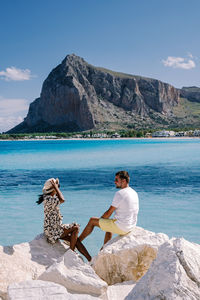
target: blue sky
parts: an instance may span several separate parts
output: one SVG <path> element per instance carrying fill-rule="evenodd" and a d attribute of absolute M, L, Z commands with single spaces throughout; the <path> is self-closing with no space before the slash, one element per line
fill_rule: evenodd
<path fill-rule="evenodd" d="M 6 131 L 23 120 L 27 113 L 30 102 L 39 97 L 43 82 L 51 70 L 59 64 L 67 54 L 74 53 L 82 57 L 91 64 L 126 73 L 154 78 L 171 84 L 179 88 L 183 86 L 200 86 L 200 40 L 199 36 L 200 24 L 200 0 L 85 0 L 16 0 L 0 0 L 0 132 Z"/>

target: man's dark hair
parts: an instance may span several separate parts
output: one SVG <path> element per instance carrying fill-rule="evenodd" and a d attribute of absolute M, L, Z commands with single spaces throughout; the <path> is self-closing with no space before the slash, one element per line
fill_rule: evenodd
<path fill-rule="evenodd" d="M 115 176 L 119 176 L 120 179 L 125 179 L 128 184 L 130 180 L 130 178 L 129 173 L 126 171 L 120 171 L 116 173 Z"/>

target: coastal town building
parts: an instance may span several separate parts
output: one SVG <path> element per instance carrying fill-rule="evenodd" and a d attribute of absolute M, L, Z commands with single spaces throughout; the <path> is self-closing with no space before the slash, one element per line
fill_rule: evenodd
<path fill-rule="evenodd" d="M 175 132 L 173 131 L 169 131 L 164 130 L 160 131 L 157 131 L 153 133 L 152 132 L 152 137 L 171 137 L 175 136 Z"/>
<path fill-rule="evenodd" d="M 193 135 L 196 136 L 200 136 L 200 130 L 194 130 Z"/>

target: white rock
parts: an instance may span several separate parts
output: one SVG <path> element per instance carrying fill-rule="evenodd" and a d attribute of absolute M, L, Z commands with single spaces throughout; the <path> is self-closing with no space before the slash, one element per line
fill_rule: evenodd
<path fill-rule="evenodd" d="M 0 291 L 0 300 L 7 300 L 7 292 L 4 292 Z"/>
<path fill-rule="evenodd" d="M 173 242 L 175 250 L 180 262 L 183 267 L 189 278 L 195 282 L 200 286 L 200 245 L 193 243 L 190 242 L 182 238 L 183 239 L 173 239 Z"/>
<path fill-rule="evenodd" d="M 58 284 L 52 282 L 48 282 L 37 280 L 28 280 L 30 281 L 25 281 L 18 283 L 14 283 L 8 286 L 8 300 L 60 300 L 66 300 L 71 299 L 70 295 L 64 287 Z"/>
<path fill-rule="evenodd" d="M 0 246 L 0 296 L 2 297 L 7 290 L 7 286 L 11 284 L 26 280 L 36 279 L 40 274 L 44 272 L 46 268 L 54 262 L 61 256 L 66 252 L 67 246 L 58 242 L 56 244 L 52 245 L 46 242 L 46 240 L 42 234 L 36 237 L 33 241 L 12 246 Z"/>
<path fill-rule="evenodd" d="M 195 300 L 200 299 L 200 245 L 188 242 L 182 238 L 180 239 L 172 239 L 168 242 L 164 243 L 159 249 L 157 257 L 144 277 L 140 279 L 140 280 L 125 299 L 129 300 L 133 299 L 142 300 L 164 299 L 169 300 Z"/>
<path fill-rule="evenodd" d="M 136 227 L 133 231 L 128 234 L 124 236 L 118 236 L 115 238 L 111 240 L 104 246 L 102 251 L 100 252 L 103 253 L 113 253 L 118 252 L 119 249 L 128 249 L 133 246 L 135 246 L 147 244 L 152 246 L 157 249 L 160 245 L 169 240 L 169 238 L 166 234 L 162 233 L 155 233 L 144 229 L 140 227 Z"/>
<path fill-rule="evenodd" d="M 100 299 L 100 298 L 85 294 L 72 294 L 68 292 L 66 288 L 61 285 L 52 282 L 37 280 L 31 280 L 29 281 L 24 281 L 19 283 L 11 284 L 8 288 L 8 294 L 6 300 L 95 300 Z M 107 300 L 107 298 L 105 298 L 105 300 Z"/>
<path fill-rule="evenodd" d="M 108 300 L 124 300 L 125 298 L 133 288 L 136 285 L 132 282 L 134 281 L 126 281 L 128 282 L 119 283 L 114 285 L 108 286 L 107 293 Z"/>
<path fill-rule="evenodd" d="M 104 297 L 100 296 L 94 296 L 87 294 L 70 294 L 69 292 L 70 298 L 70 300 L 99 300 L 97 299 L 106 300 L 110 300 L 112 299 L 108 299 L 106 294 Z M 113 298 L 112 300 L 114 300 Z"/>
<path fill-rule="evenodd" d="M 142 277 L 146 272 L 154 259 L 156 258 L 157 252 L 158 247 L 165 242 L 169 240 L 168 236 L 164 234 L 160 233 L 157 234 L 143 229 L 138 227 L 136 227 L 133 231 L 125 236 L 119 236 L 108 242 L 104 247 L 102 251 L 93 260 L 93 267 L 96 273 L 104 280 L 110 285 L 122 282 L 131 280 L 136 281 Z"/>
<path fill-rule="evenodd" d="M 66 287 L 69 291 L 73 291 L 77 293 L 85 293 L 95 295 L 100 295 L 106 292 L 107 288 L 107 283 L 100 279 L 96 274 L 90 265 L 86 264 L 80 259 L 76 253 L 69 249 L 64 255 L 64 256 L 51 266 L 42 274 L 40 275 L 39 280 L 45 280 L 55 282 L 60 284 Z"/>

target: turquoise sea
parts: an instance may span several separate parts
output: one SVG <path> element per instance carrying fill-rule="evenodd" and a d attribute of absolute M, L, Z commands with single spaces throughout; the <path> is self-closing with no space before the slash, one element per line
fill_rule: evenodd
<path fill-rule="evenodd" d="M 81 232 L 91 216 L 100 216 L 110 205 L 115 192 L 114 179 L 116 171 L 125 169 L 129 171 L 131 178 L 130 185 L 138 192 L 140 201 L 140 210 L 138 218 L 138 225 L 148 230 L 165 233 L 170 236 L 183 237 L 193 242 L 200 243 L 199 231 L 200 227 L 200 139 L 131 139 L 127 140 L 80 140 L 26 141 L 0 141 L 0 245 L 11 245 L 31 240 L 43 230 L 43 205 L 38 206 L 35 202 L 42 189 L 44 182 L 51 177 L 59 177 L 62 191 L 67 201 L 60 207 L 64 223 L 75 221 L 81 224 Z M 94 255 L 102 245 L 104 236 L 100 229 L 96 228 L 93 233 L 84 242 L 90 253 Z"/>

